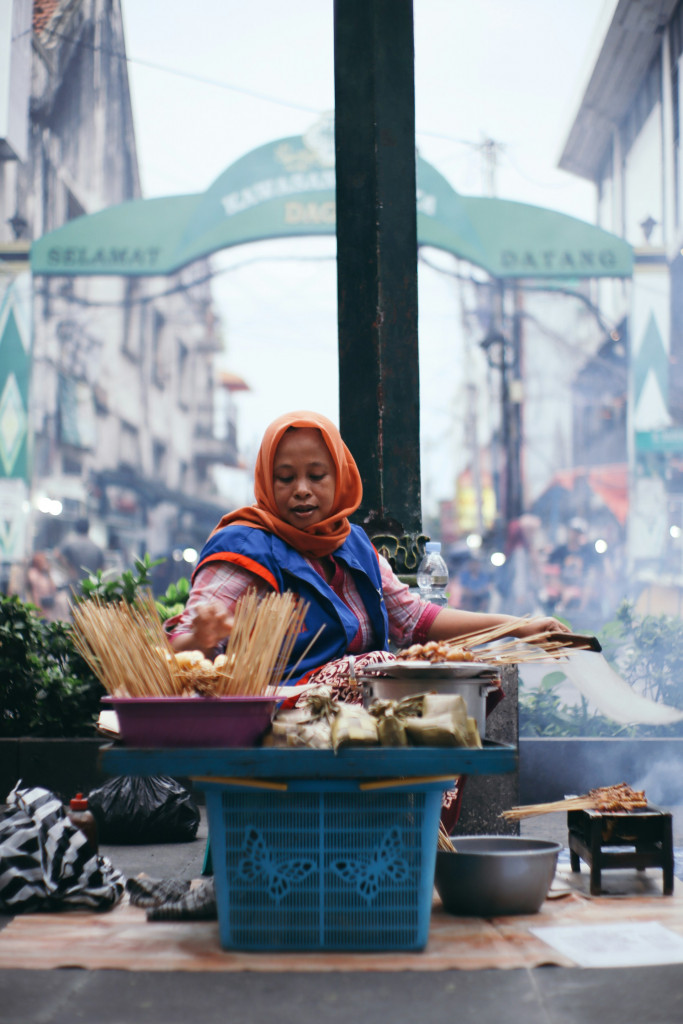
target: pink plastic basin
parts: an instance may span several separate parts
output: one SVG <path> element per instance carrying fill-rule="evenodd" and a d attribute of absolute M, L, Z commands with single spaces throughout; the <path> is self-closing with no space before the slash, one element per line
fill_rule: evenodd
<path fill-rule="evenodd" d="M 235 697 L 214 698 L 195 697 L 103 698 L 103 704 L 117 713 L 122 740 L 127 746 L 144 747 L 254 747 L 269 725 L 272 712 L 277 702 L 274 697 Z"/>

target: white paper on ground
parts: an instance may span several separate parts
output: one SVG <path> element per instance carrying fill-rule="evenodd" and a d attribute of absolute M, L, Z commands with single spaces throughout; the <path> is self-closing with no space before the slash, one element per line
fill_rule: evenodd
<path fill-rule="evenodd" d="M 654 921 L 584 926 L 564 926 L 531 928 L 530 932 L 581 967 L 600 968 L 643 966 L 683 962 L 683 937 Z"/>

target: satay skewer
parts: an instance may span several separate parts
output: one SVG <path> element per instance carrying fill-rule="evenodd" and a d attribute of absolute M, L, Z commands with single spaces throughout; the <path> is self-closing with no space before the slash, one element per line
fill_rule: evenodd
<path fill-rule="evenodd" d="M 587 794 L 571 797 L 567 797 L 562 800 L 539 804 L 518 806 L 500 813 L 505 820 L 520 820 L 527 817 L 560 811 L 593 810 L 617 813 L 646 808 L 647 804 L 644 791 L 635 791 L 625 783 L 593 789 Z"/>

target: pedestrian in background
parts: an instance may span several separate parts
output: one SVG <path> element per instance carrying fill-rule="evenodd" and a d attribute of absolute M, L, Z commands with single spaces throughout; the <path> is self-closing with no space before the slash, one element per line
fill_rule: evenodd
<path fill-rule="evenodd" d="M 44 552 L 35 552 L 30 561 L 26 577 L 26 584 L 27 598 L 39 611 L 44 618 L 53 621 L 58 617 L 56 610 L 57 594 L 57 587 L 53 579 L 47 557 Z"/>
<path fill-rule="evenodd" d="M 523 615 L 537 613 L 543 581 L 541 564 L 540 541 L 541 520 L 536 516 L 526 513 L 509 523 L 507 531 L 505 549 L 504 581 L 502 595 L 508 608 L 515 615 Z"/>
<path fill-rule="evenodd" d="M 81 581 L 104 567 L 104 554 L 102 550 L 89 536 L 89 522 L 87 518 L 83 517 L 77 520 L 73 530 L 68 533 L 58 552 L 58 557 L 67 574 L 67 584 L 71 590 L 78 590 Z"/>
<path fill-rule="evenodd" d="M 491 573 L 478 555 L 472 555 L 460 572 L 459 581 L 461 590 L 460 607 L 469 611 L 488 612 L 493 584 L 493 577 Z"/>

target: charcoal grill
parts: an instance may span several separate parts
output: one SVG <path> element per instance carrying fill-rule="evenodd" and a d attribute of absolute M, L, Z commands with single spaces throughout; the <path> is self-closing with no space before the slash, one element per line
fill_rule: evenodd
<path fill-rule="evenodd" d="M 590 894 L 598 896 L 601 892 L 601 873 L 603 869 L 635 869 L 640 872 L 648 868 L 661 868 L 663 873 L 663 895 L 671 895 L 674 889 L 672 814 L 650 805 L 627 812 L 602 812 L 594 810 L 576 810 L 568 812 L 570 865 L 573 872 L 580 873 L 580 861 L 585 861 L 590 868 Z"/>

